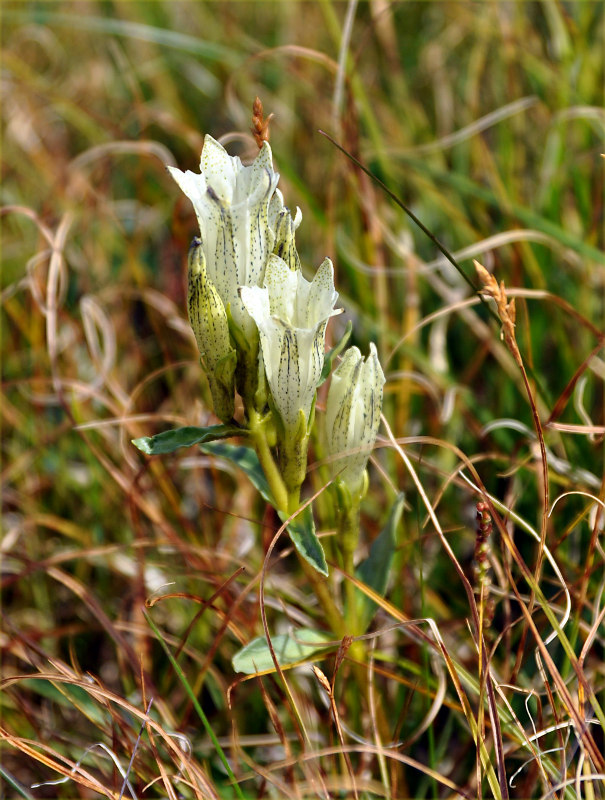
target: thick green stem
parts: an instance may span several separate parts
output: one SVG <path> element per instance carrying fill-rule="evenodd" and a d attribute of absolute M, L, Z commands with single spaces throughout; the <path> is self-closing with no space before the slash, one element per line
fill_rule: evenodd
<path fill-rule="evenodd" d="M 321 605 L 331 629 L 338 638 L 342 639 L 347 633 L 346 625 L 342 614 L 335 604 L 328 586 L 326 578 L 315 570 L 304 558 L 298 551 L 296 551 L 299 561 L 304 573 Z"/>
<path fill-rule="evenodd" d="M 274 460 L 267 439 L 265 426 L 261 415 L 253 409 L 248 409 L 249 425 L 258 457 L 270 487 L 276 506 L 277 511 L 290 515 L 296 511 L 300 504 L 300 487 L 288 491 L 277 465 Z M 347 632 L 343 617 L 333 600 L 324 577 L 320 574 L 296 551 L 302 568 L 322 607 L 329 625 L 337 636 L 342 638 Z"/>
<path fill-rule="evenodd" d="M 297 511 L 300 505 L 300 487 L 296 488 L 296 489 L 288 491 L 288 498 L 287 511 L 288 515 L 290 515 Z"/>
<path fill-rule="evenodd" d="M 350 634 L 354 636 L 364 632 L 358 629 L 359 620 L 356 610 L 357 600 L 356 593 L 357 591 L 353 581 L 346 576 L 354 577 L 354 555 L 358 545 L 360 522 L 359 505 L 347 511 L 344 521 L 345 525 L 341 530 L 342 542 L 343 567 L 345 574 L 346 608 L 346 620 Z"/>
<path fill-rule="evenodd" d="M 249 429 L 262 467 L 278 511 L 289 516 L 300 507 L 300 486 L 287 488 L 280 470 L 273 457 L 267 435 L 266 419 L 251 406 L 247 406 Z M 351 581 L 347 581 L 347 618 L 345 618 L 332 597 L 332 593 L 325 577 L 319 573 L 296 551 L 300 565 L 323 610 L 327 622 L 337 638 L 342 639 L 346 636 L 354 636 L 358 634 L 355 610 L 355 587 Z M 354 566 L 353 558 L 359 535 L 359 502 L 350 509 L 342 528 L 343 560 L 345 571 L 353 576 Z M 359 687 L 363 694 L 367 694 L 367 673 L 361 663 L 354 663 L 353 670 Z M 362 641 L 356 641 L 351 644 L 349 653 L 354 662 L 364 662 L 365 652 Z"/>
<path fill-rule="evenodd" d="M 290 498 L 280 472 L 273 458 L 267 439 L 264 421 L 260 414 L 254 408 L 248 408 L 249 428 L 253 438 L 257 454 L 278 510 L 287 512 L 289 508 Z"/>
<path fill-rule="evenodd" d="M 354 577 L 354 555 L 358 545 L 360 530 L 360 501 L 349 497 L 350 502 L 343 503 L 339 509 L 338 520 L 338 532 L 337 539 L 341 547 L 343 569 L 345 576 L 346 610 L 345 620 L 349 635 L 355 636 L 365 632 L 359 629 L 359 620 L 356 611 L 357 600 L 355 583 L 347 577 Z"/>

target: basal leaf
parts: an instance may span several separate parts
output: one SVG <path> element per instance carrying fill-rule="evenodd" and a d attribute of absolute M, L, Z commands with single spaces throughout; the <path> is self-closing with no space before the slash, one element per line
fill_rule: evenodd
<path fill-rule="evenodd" d="M 286 634 L 281 634 L 271 637 L 272 645 L 280 666 L 286 666 L 304 660 L 325 646 L 333 637 L 328 633 L 306 628 L 301 628 Z M 258 672 L 275 671 L 275 665 L 265 636 L 253 640 L 235 655 L 232 660 L 232 664 L 235 671 L 250 675 Z"/>

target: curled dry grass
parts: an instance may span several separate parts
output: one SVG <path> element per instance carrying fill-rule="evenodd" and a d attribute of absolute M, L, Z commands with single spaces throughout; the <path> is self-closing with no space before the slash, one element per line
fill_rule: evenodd
<path fill-rule="evenodd" d="M 2 779 L 10 792 L 27 797 L 444 797 L 603 798 L 603 402 L 602 109 L 602 57 L 595 33 L 603 23 L 598 4 L 526 3 L 213 4 L 92 2 L 3 5 L 2 326 L 3 355 L 2 438 Z M 261 631 L 261 604 L 270 632 L 324 624 L 282 535 L 264 562 L 279 523 L 239 473 L 198 451 L 145 461 L 129 440 L 175 425 L 211 423 L 209 397 L 184 313 L 183 259 L 196 222 L 163 166 L 194 167 L 206 131 L 251 155 L 250 104 L 257 94 L 272 113 L 272 144 L 287 201 L 304 209 L 298 247 L 307 266 L 333 256 L 343 304 L 362 348 L 377 340 L 387 373 L 384 426 L 364 507 L 365 548 L 377 534 L 397 491 L 406 490 L 407 508 L 387 597 L 382 599 L 338 566 L 320 442 L 308 480 L 330 565 L 333 592 L 350 580 L 381 607 L 372 629 L 362 640 L 368 659 L 355 665 L 344 641 L 327 650 L 314 673 L 309 665 L 250 679 L 233 673 L 231 656 Z M 477 296 L 371 179 L 316 133 L 321 127 L 386 183 L 448 248 L 473 282 L 472 257 L 482 262 L 516 301 L 516 317 L 505 338 Z M 492 528 L 476 529 L 476 503 L 484 502 Z M 359 668 L 367 675 L 367 694 L 357 691 Z"/>

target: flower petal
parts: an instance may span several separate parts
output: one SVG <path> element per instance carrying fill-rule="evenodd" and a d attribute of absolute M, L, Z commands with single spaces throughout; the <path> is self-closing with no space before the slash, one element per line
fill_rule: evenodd
<path fill-rule="evenodd" d="M 305 293 L 299 287 L 299 294 L 300 300 L 297 311 L 297 323 L 302 327 L 310 327 L 316 325 L 321 319 L 326 319 L 340 311 L 334 311 L 334 306 L 338 297 L 334 287 L 334 274 L 333 265 L 330 259 L 326 258 L 317 271 L 311 283 L 307 285 Z"/>
<path fill-rule="evenodd" d="M 271 317 L 269 301 L 269 295 L 266 288 L 254 287 L 241 287 L 239 292 L 243 303 L 249 315 L 253 318 L 260 330 Z"/>
<path fill-rule="evenodd" d="M 300 273 L 293 272 L 281 258 L 273 254 L 269 258 L 265 275 L 264 283 L 269 293 L 271 313 L 288 323 L 295 324 L 295 300 L 299 282 Z"/>
<path fill-rule="evenodd" d="M 238 156 L 231 157 L 222 145 L 211 136 L 206 134 L 200 160 L 200 169 L 205 178 L 207 183 L 223 204 L 227 205 L 232 204 L 238 175 L 244 168 Z"/>

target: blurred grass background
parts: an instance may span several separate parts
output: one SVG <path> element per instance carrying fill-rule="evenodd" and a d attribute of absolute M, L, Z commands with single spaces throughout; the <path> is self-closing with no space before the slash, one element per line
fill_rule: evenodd
<path fill-rule="evenodd" d="M 543 513 L 540 462 L 527 393 L 493 320 L 435 246 L 376 185 L 317 132 L 325 129 L 381 178 L 457 257 L 473 281 L 472 257 L 482 262 L 517 296 L 517 336 L 545 430 L 552 500 L 565 493 L 548 520 L 548 545 L 564 577 L 573 608 L 566 630 L 588 682 L 598 694 L 603 691 L 602 582 L 604 379 L 602 344 L 605 262 L 603 255 L 603 5 L 599 2 L 259 2 L 2 2 L 2 614 L 1 771 L 7 797 L 117 797 L 149 699 L 155 727 L 145 730 L 129 775 L 136 796 L 232 797 L 227 776 L 179 680 L 142 615 L 145 599 L 172 591 L 189 595 L 160 600 L 149 613 L 174 651 L 185 642 L 179 662 L 230 758 L 247 797 L 344 796 L 348 770 L 336 754 L 295 762 L 308 749 L 281 683 L 271 678 L 238 683 L 229 659 L 261 631 L 257 582 L 265 550 L 279 524 L 240 475 L 196 451 L 145 461 L 129 442 L 178 424 L 211 425 L 209 395 L 186 320 L 183 263 L 196 226 L 193 211 L 165 170 L 166 163 L 196 170 L 205 132 L 245 159 L 255 157 L 249 114 L 256 94 L 274 115 L 271 143 L 285 201 L 304 212 L 297 243 L 306 272 L 331 256 L 345 314 L 332 325 L 333 340 L 352 317 L 355 345 L 376 341 L 387 378 L 384 415 L 414 462 L 458 560 L 471 577 L 477 497 L 458 476 L 458 448 L 475 463 L 487 490 L 539 532 Z M 476 749 L 454 689 L 425 645 L 398 629 L 376 638 L 377 686 L 398 751 L 417 765 L 382 758 L 361 745 L 352 757 L 360 796 L 450 797 L 436 775 L 477 797 Z M 569 724 L 569 710 L 539 672 L 505 573 L 512 557 L 494 534 L 491 555 L 494 588 L 493 667 L 520 722 L 516 729 L 501 700 L 507 778 L 529 760 L 509 789 L 512 797 L 538 797 L 586 769 Z M 384 523 L 395 486 L 409 495 L 388 601 L 410 618 L 433 617 L 450 652 L 471 676 L 478 671 L 466 597 L 401 461 L 387 445 L 379 448 L 364 511 L 365 549 Z M 321 614 L 286 552 L 270 571 L 265 598 L 272 631 L 290 623 L 322 626 Z M 314 748 L 338 744 L 330 713 L 308 667 L 288 674 Z M 371 710 L 344 672 L 339 698 L 343 722 L 372 744 Z M 550 651 L 575 700 L 579 696 L 577 671 L 556 641 Z M 537 560 L 537 542 L 509 521 L 507 526 L 531 569 Z M 560 582 L 547 564 L 542 586 L 559 618 L 564 604 Z M 603 797 L 598 781 L 588 778 L 562 795 Z M 85 771 L 59 786 L 45 784 L 80 760 Z M 539 739 L 539 756 L 526 745 L 533 729 L 554 728 Z M 324 473 L 312 463 L 309 489 L 320 489 Z M 330 514 L 319 501 L 319 526 L 329 534 Z M 537 611 L 536 623 L 546 636 L 548 621 Z M 393 624 L 385 611 L 375 628 Z M 485 743 L 494 747 L 488 720 Z"/>

